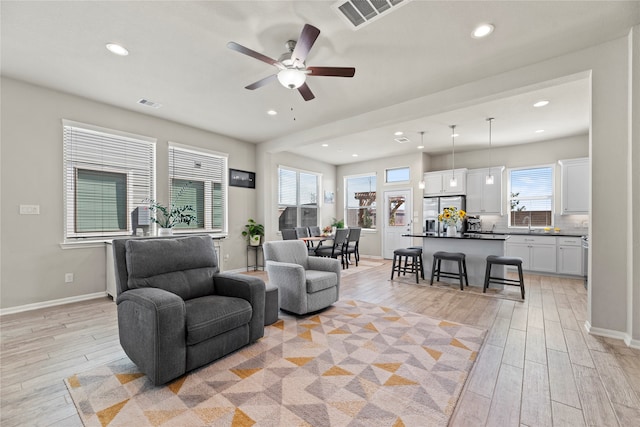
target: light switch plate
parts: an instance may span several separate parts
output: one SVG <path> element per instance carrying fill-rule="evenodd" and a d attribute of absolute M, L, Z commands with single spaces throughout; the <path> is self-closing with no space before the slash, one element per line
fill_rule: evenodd
<path fill-rule="evenodd" d="M 23 215 L 39 215 L 40 213 L 40 206 L 38 205 L 20 205 L 20 214 Z"/>

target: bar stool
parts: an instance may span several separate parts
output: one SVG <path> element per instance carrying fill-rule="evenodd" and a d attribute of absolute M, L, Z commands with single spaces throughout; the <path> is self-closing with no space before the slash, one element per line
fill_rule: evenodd
<path fill-rule="evenodd" d="M 463 277 L 466 283 L 466 286 L 469 286 L 466 263 L 466 256 L 464 253 L 439 251 L 433 254 L 433 262 L 430 285 L 433 285 L 434 276 L 436 276 L 438 281 L 440 281 L 440 277 L 453 278 L 459 279 L 460 283 L 460 290 L 464 290 L 463 281 Z M 441 260 L 454 261 L 458 263 L 458 273 L 441 271 Z"/>
<path fill-rule="evenodd" d="M 394 250 L 394 254 L 391 277 L 392 281 L 396 271 L 400 277 L 400 274 L 406 275 L 407 272 L 416 274 L 416 283 L 419 283 L 419 279 L 421 276 L 424 280 L 424 271 L 422 259 L 422 248 L 412 248 L 398 249 Z M 411 257 L 411 263 L 407 260 Z M 402 259 L 404 256 L 404 266 Z"/>
<path fill-rule="evenodd" d="M 515 286 L 519 286 L 521 290 L 521 296 L 523 300 L 525 297 L 525 291 L 522 266 L 523 258 L 489 255 L 486 259 L 486 270 L 483 291 L 485 293 L 490 283 Z M 493 264 L 498 265 L 504 265 L 517 266 L 518 272 L 519 280 L 510 279 L 506 278 L 494 277 L 491 276 L 491 268 Z"/>

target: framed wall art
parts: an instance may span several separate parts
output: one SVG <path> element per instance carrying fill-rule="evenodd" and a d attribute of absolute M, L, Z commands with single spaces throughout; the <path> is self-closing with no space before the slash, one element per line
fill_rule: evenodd
<path fill-rule="evenodd" d="M 229 185 L 239 187 L 250 188 L 255 189 L 255 173 L 241 170 L 233 169 L 229 169 Z"/>

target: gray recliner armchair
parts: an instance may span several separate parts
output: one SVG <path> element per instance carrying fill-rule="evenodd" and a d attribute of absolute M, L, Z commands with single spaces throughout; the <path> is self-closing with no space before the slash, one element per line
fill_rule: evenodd
<path fill-rule="evenodd" d="M 167 238 L 117 239 L 113 241 L 114 260 L 116 271 L 118 323 L 120 342 L 127 355 L 155 385 L 163 384 L 189 371 L 211 362 L 261 338 L 264 333 L 265 285 L 261 279 L 245 275 L 220 273 L 213 241 L 210 236 L 189 236 L 191 237 Z"/>
<path fill-rule="evenodd" d="M 277 286 L 279 290 L 279 300 L 281 309 L 297 314 L 304 314 L 320 310 L 329 306 L 339 299 L 341 264 L 337 259 L 308 256 L 307 247 L 302 240 L 267 241 L 263 246 L 267 273 L 269 277 L 269 282 Z"/>

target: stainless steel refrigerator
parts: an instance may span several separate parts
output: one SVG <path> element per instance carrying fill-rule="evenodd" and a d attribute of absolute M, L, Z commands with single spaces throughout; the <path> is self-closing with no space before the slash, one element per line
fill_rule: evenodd
<path fill-rule="evenodd" d="M 427 233 L 442 233 L 446 232 L 447 225 L 438 221 L 438 215 L 446 207 L 455 207 L 459 210 L 466 210 L 466 196 L 450 196 L 448 197 L 425 197 L 423 200 L 423 209 L 424 231 Z M 466 230 L 466 221 L 462 221 L 461 228 L 458 229 L 463 234 Z"/>

